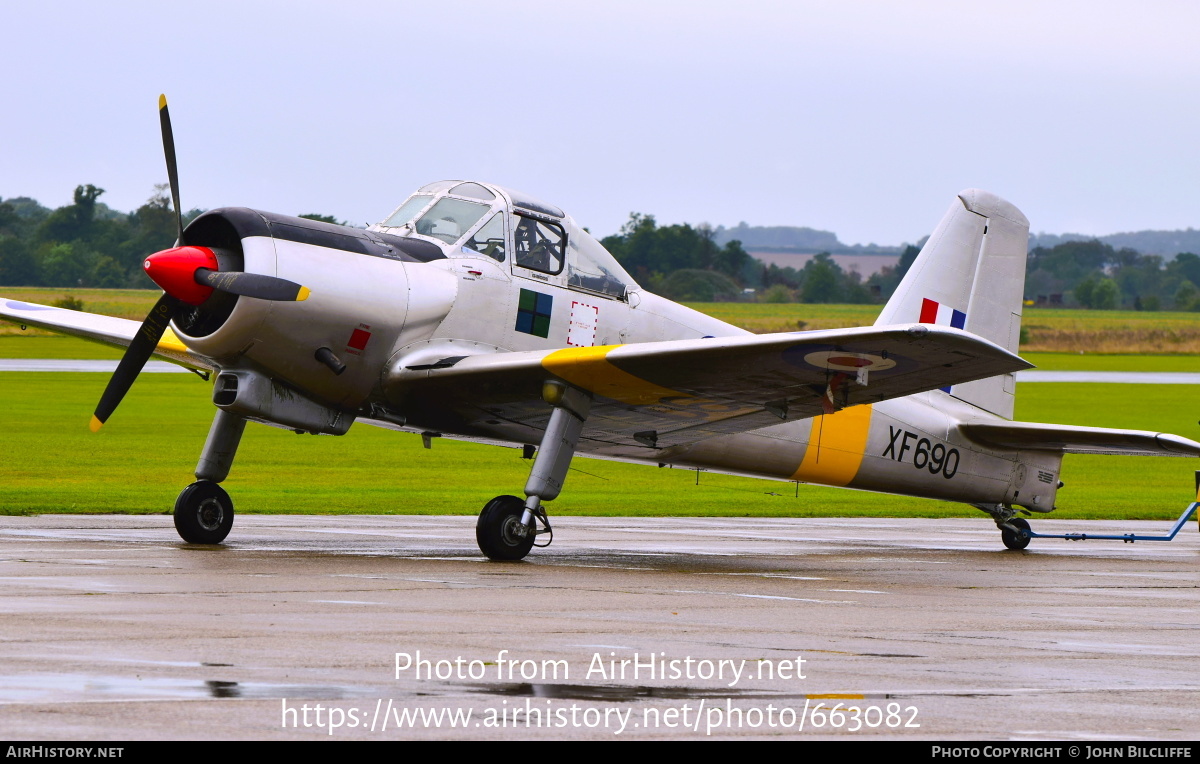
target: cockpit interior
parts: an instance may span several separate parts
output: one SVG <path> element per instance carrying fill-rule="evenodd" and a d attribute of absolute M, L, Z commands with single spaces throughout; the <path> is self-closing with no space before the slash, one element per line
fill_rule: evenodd
<path fill-rule="evenodd" d="M 370 229 L 397 236 L 418 238 L 438 244 L 448 257 L 487 257 L 510 266 L 514 275 L 538 278 L 565 276 L 565 285 L 570 288 L 623 301 L 638 285 L 600 243 L 560 209 L 518 192 L 493 185 L 467 181 L 438 181 L 418 189 L 386 219 Z"/>

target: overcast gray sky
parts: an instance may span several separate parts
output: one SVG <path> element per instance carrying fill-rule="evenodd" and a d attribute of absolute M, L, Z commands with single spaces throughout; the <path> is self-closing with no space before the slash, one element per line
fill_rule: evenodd
<path fill-rule="evenodd" d="M 5 2 L 0 13 L 3 118 L 0 122 L 0 197 L 29 195 L 52 207 L 67 203 L 76 184 L 93 183 L 108 190 L 102 200 L 121 211 L 138 207 L 165 178 L 156 113 L 157 95 L 166 92 L 175 124 L 184 208 L 246 205 L 287 214 L 321 212 L 359 223 L 381 219 L 414 188 L 437 178 L 473 178 L 510 186 L 559 205 L 599 235 L 615 232 L 632 210 L 654 214 L 662 222 L 810 226 L 832 230 L 846 243 L 913 241 L 929 232 L 957 191 L 974 185 L 1000 194 L 1024 210 L 1036 231 L 1103 234 L 1127 230 L 1200 226 L 1200 44 L 1200 4 L 1188 2 L 878 2 L 658 1 L 354 2 Z"/>

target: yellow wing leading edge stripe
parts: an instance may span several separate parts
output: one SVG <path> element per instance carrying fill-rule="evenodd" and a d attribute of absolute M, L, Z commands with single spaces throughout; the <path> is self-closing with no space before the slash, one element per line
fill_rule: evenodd
<path fill-rule="evenodd" d="M 169 326 L 157 344 L 156 349 L 178 352 L 179 353 L 188 353 L 189 350 L 173 331 Z"/>
<path fill-rule="evenodd" d="M 608 353 L 622 345 L 571 348 L 555 351 L 542 359 L 542 367 L 573 385 L 593 393 L 631 405 L 652 405 L 667 397 L 694 397 L 687 394 L 663 387 L 621 370 L 607 360 Z"/>
<path fill-rule="evenodd" d="M 868 438 L 870 422 L 873 410 L 871 405 L 865 404 L 847 408 L 829 415 L 822 415 L 814 418 L 808 444 L 801 464 L 793 476 L 792 480 L 836 486 L 847 486 L 855 477 L 861 466 Z"/>

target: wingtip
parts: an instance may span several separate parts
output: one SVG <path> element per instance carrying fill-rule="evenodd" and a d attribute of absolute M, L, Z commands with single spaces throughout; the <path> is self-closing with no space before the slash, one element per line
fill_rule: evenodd
<path fill-rule="evenodd" d="M 91 432 L 95 433 L 100 430 L 104 423 L 100 420 L 94 415 L 93 415 L 90 422 L 89 428 Z"/>
<path fill-rule="evenodd" d="M 165 94 L 160 94 L 158 104 L 159 102 L 159 110 L 166 108 L 167 104 L 167 100 Z"/>

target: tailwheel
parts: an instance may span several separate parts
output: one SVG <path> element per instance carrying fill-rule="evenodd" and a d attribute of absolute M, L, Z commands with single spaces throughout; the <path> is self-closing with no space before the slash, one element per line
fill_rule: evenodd
<path fill-rule="evenodd" d="M 177 499 L 174 511 L 174 524 L 184 542 L 199 544 L 217 544 L 223 541 L 231 530 L 234 517 L 233 503 L 227 492 L 216 483 L 208 480 L 198 480 L 183 490 Z"/>
<path fill-rule="evenodd" d="M 522 519 L 525 509 L 525 501 L 515 496 L 506 495 L 496 497 L 487 503 L 481 512 L 477 521 L 476 536 L 480 550 L 490 559 L 496 561 L 515 561 L 523 559 L 534 545 L 535 528 L 524 525 Z"/>
<path fill-rule="evenodd" d="M 1027 520 L 1017 517 L 1007 521 L 1007 525 L 1017 529 L 1016 531 L 1002 525 L 1000 528 L 1004 545 L 1009 549 L 1014 550 L 1019 550 L 1024 549 L 1029 545 L 1031 538 L 1030 533 L 1031 529 Z"/>

